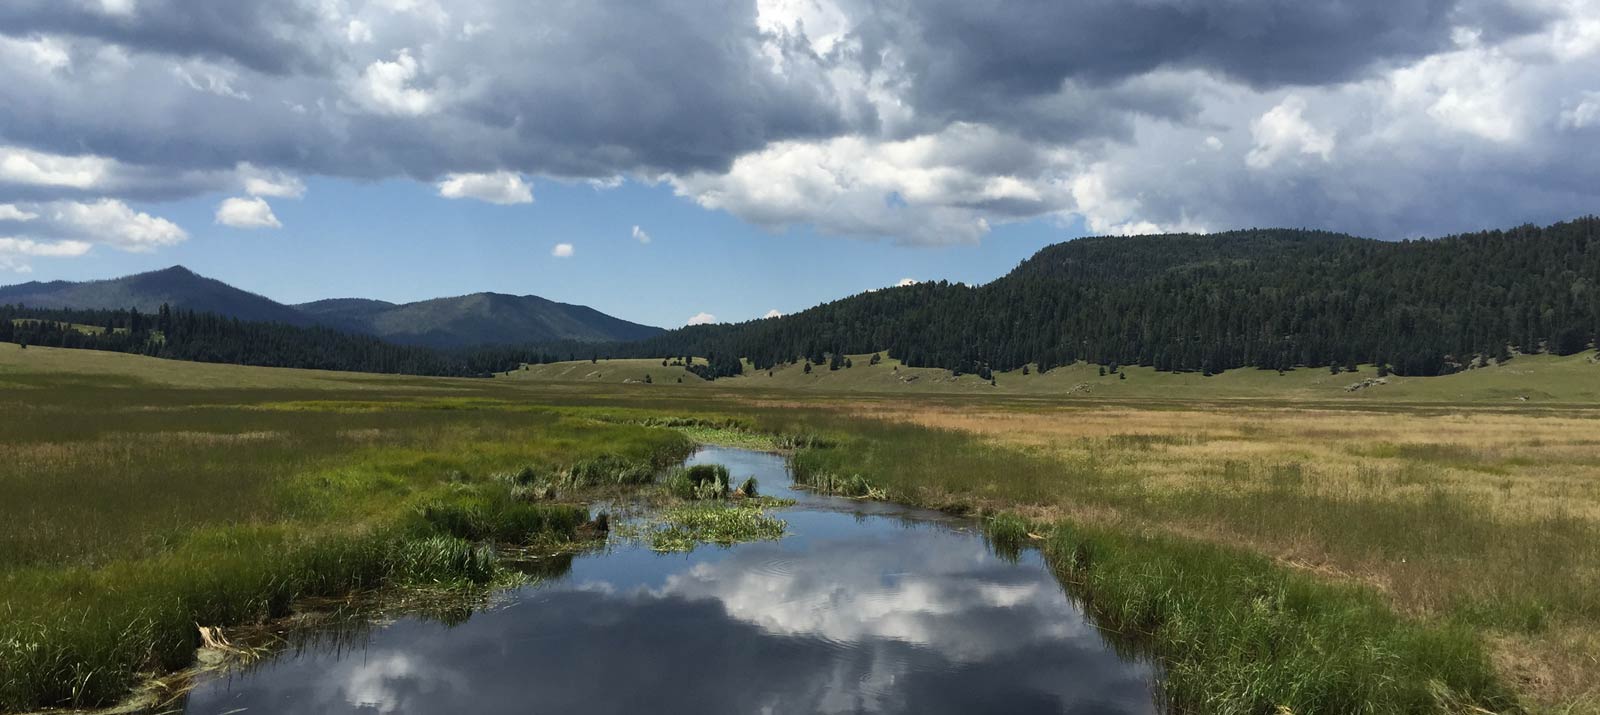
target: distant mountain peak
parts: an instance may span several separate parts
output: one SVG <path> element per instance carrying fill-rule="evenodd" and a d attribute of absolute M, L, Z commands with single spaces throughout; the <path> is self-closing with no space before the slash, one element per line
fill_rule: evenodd
<path fill-rule="evenodd" d="M 62 281 L 0 287 L 0 302 L 52 308 L 119 309 L 133 308 L 152 313 L 164 304 L 183 309 L 221 314 L 247 320 L 304 325 L 321 325 L 349 332 L 364 333 L 395 342 L 450 348 L 486 345 L 528 344 L 567 340 L 584 341 L 625 341 L 650 337 L 663 332 L 660 328 L 628 322 L 587 307 L 554 302 L 538 296 L 485 292 L 400 304 L 362 298 L 333 298 L 289 306 L 201 275 L 181 265 L 113 279 L 77 283 Z"/>

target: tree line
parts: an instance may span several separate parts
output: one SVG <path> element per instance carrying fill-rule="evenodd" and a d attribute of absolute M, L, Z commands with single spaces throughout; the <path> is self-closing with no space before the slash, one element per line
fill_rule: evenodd
<path fill-rule="evenodd" d="M 27 345 L 112 351 L 188 361 L 429 376 L 484 377 L 529 363 L 547 363 L 572 357 L 525 347 L 491 347 L 452 351 L 388 343 L 376 337 L 346 333 L 323 327 L 299 327 L 279 323 L 244 321 L 228 316 L 163 307 L 156 314 L 142 314 L 136 309 L 118 310 L 43 309 L 0 304 L 0 341 Z"/>
<path fill-rule="evenodd" d="M 1600 327 L 1600 221 L 1591 216 L 1546 227 L 1527 226 L 1423 240 L 1388 242 L 1312 230 L 1254 229 L 1214 234 L 1084 238 L 1046 247 L 1003 278 L 982 286 L 934 282 L 868 292 L 780 318 L 683 328 L 647 340 L 601 348 L 617 358 L 694 354 L 748 357 L 758 369 L 802 360 L 821 365 L 828 355 L 869 353 L 882 349 L 909 365 L 978 373 L 1036 365 L 1041 371 L 1079 361 L 1209 373 L 1242 366 L 1278 370 L 1375 364 L 1402 375 L 1441 375 L 1461 369 L 1475 359 L 1509 359 L 1513 352 L 1571 354 L 1593 345 Z"/>

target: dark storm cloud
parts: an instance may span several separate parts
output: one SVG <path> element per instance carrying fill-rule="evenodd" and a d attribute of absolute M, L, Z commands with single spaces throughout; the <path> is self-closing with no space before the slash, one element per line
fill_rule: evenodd
<path fill-rule="evenodd" d="M 802 64 L 778 74 L 762 54 L 753 3 L 727 0 L 689 4 L 607 0 L 539 6 L 507 3 L 498 19 L 509 26 L 548 28 L 536 42 L 504 41 L 455 48 L 441 60 L 448 65 L 479 68 L 489 76 L 486 89 L 462 110 L 484 123 L 503 127 L 517 137 L 519 159 L 554 173 L 593 176 L 637 169 L 656 171 L 722 170 L 737 156 L 776 140 L 830 136 L 848 130 L 816 69 Z"/>
<path fill-rule="evenodd" d="M 559 176 L 605 177 L 627 172 L 681 172 L 725 169 L 734 157 L 777 140 L 831 136 L 848 130 L 817 66 L 798 63 L 778 73 L 763 53 L 751 3 L 645 4 L 617 1 L 530 4 L 507 2 L 484 6 L 488 20 L 468 38 L 454 21 L 430 34 L 401 27 L 393 47 L 351 46 L 366 55 L 356 60 L 323 47 L 314 38 L 330 35 L 324 28 L 305 27 L 310 9 L 271 2 L 199 3 L 191 15 L 174 3 L 141 3 L 132 19 L 103 17 L 96 11 L 31 1 L 0 10 L 17 32 L 51 31 L 112 41 L 134 52 L 131 69 L 112 83 L 62 72 L 47 77 L 1 67 L 0 102 L 0 139 L 62 154 L 92 153 L 139 165 L 215 169 L 244 161 L 316 174 L 358 177 L 404 175 L 427 180 L 446 172 L 510 168 Z M 392 63 L 403 50 L 417 65 L 404 88 L 429 94 L 434 104 L 413 114 L 379 111 L 358 101 L 375 63 Z M 243 67 L 220 63 L 247 99 L 196 91 L 176 79 L 167 53 L 225 56 Z M 335 57 L 344 64 L 324 71 L 322 60 Z M 78 59 L 93 63 L 93 53 L 79 46 Z"/>
<path fill-rule="evenodd" d="M 1175 87 L 1138 96 L 1123 95 L 1098 117 L 1083 117 L 1070 106 L 1061 113 L 1062 94 L 1095 97 L 1085 89 L 1116 85 L 1157 70 L 1198 70 L 1218 74 L 1260 90 L 1293 85 L 1323 85 L 1346 81 L 1379 66 L 1425 56 L 1451 45 L 1452 26 L 1468 19 L 1493 37 L 1535 30 L 1543 21 L 1539 16 L 1498 3 L 1464 3 L 1457 0 L 1232 0 L 1089 0 L 1077 3 L 1046 0 L 915 0 L 872 9 L 858 32 L 871 50 L 893 46 L 904 52 L 913 87 L 911 99 L 929 120 L 998 121 L 1053 138 L 1069 138 L 1076 131 L 1117 128 L 1118 114 L 1129 111 L 1181 118 L 1191 112 L 1187 90 Z"/>
<path fill-rule="evenodd" d="M 993 223 L 1043 216 L 1080 216 L 1098 231 L 1278 224 L 1328 226 L 1391 236 L 1554 216 L 1582 207 L 1593 153 L 1579 146 L 1600 130 L 1600 35 L 1590 25 L 1598 0 L 1420 0 L 1299 2 L 1287 0 L 856 0 L 656 2 L 613 0 L 230 0 L 0 0 L 0 147 L 115 160 L 114 168 L 92 183 L 0 182 L 0 199 L 168 198 L 240 186 L 239 163 L 303 175 L 436 180 L 446 173 L 508 171 L 552 177 L 663 179 L 688 200 L 775 228 L 806 222 L 827 233 L 929 243 L 978 240 Z"/>
<path fill-rule="evenodd" d="M 258 71 L 277 74 L 323 70 L 337 57 L 338 50 L 320 25 L 322 17 L 312 3 L 305 0 L 240 1 L 236 0 L 144 0 L 102 3 L 91 0 L 8 0 L 0 5 L 0 33 L 13 36 L 53 33 L 91 37 L 146 51 L 229 60 Z"/>

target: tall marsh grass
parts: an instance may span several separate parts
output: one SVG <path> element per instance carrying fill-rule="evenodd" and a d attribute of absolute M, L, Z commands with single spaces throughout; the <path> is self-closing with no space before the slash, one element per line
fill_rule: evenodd
<path fill-rule="evenodd" d="M 453 400 L 445 410 L 424 400 L 364 401 L 355 408 L 327 393 L 257 393 L 93 388 L 93 400 L 68 385 L 0 399 L 0 535 L 0 710 L 103 705 L 121 697 L 143 676 L 189 665 L 199 641 L 198 627 L 257 623 L 289 613 L 297 602 L 410 585 L 487 584 L 506 574 L 491 544 L 572 541 L 589 516 L 583 507 L 518 499 L 512 483 L 481 476 L 528 467 L 540 474 L 557 474 L 566 490 L 647 483 L 659 467 L 687 456 L 691 442 L 673 430 L 590 420 L 485 401 Z"/>

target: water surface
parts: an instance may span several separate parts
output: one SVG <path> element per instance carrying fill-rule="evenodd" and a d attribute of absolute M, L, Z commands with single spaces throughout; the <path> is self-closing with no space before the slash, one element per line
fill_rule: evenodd
<path fill-rule="evenodd" d="M 700 548 L 689 554 L 656 554 L 641 546 L 624 545 L 576 557 L 565 576 L 510 592 L 500 605 L 453 625 L 409 617 L 367 633 L 353 645 L 346 638 L 316 641 L 200 687 L 189 696 L 184 712 L 196 715 L 232 713 L 447 713 L 854 712 L 909 713 L 976 712 L 1154 713 L 1154 668 L 1118 655 L 1065 594 L 1035 552 L 1024 552 L 1015 563 L 994 555 L 970 522 L 892 505 L 818 496 L 790 490 L 786 462 L 779 456 L 740 450 L 704 449 L 690 461 L 726 464 L 737 478 L 756 475 L 765 493 L 796 498 L 798 506 L 779 512 L 791 531 L 782 541 Z"/>

